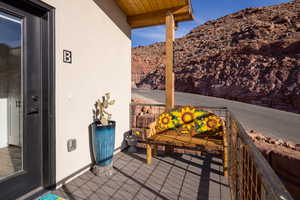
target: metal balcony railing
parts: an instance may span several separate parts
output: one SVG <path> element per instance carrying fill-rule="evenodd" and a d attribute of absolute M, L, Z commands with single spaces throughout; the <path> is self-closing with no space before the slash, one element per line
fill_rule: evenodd
<path fill-rule="evenodd" d="M 196 108 L 212 112 L 222 118 L 225 122 L 228 135 L 229 168 L 229 177 L 228 175 L 230 189 L 231 200 L 293 200 L 293 199 L 271 167 L 261 153 L 257 148 L 242 126 L 234 116 L 227 108 L 221 107 L 216 107 L 194 106 Z M 142 132 L 147 130 L 149 124 L 154 121 L 159 115 L 165 111 L 165 105 L 159 104 L 130 104 L 130 115 L 131 129 L 138 130 Z"/>

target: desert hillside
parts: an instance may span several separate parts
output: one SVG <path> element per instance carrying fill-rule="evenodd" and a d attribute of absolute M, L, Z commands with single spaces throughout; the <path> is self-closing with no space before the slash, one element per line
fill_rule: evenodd
<path fill-rule="evenodd" d="M 300 0 L 289 3 L 267 7 L 245 9 L 241 11 L 204 24 L 192 30 L 185 36 L 175 40 L 175 64 L 174 69 L 176 77 L 175 87 L 177 91 L 182 91 L 218 97 L 271 107 L 283 110 L 300 113 Z M 132 60 L 133 64 L 132 69 L 134 85 L 140 88 L 164 89 L 165 78 L 164 73 L 164 63 L 165 55 L 164 43 L 157 43 L 149 46 L 134 48 Z M 140 77 L 136 74 L 145 74 Z"/>

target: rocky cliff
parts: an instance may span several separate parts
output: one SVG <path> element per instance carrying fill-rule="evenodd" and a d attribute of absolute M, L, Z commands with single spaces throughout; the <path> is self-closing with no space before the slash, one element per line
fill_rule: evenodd
<path fill-rule="evenodd" d="M 271 107 L 288 111 L 300 113 L 300 0 L 289 3 L 267 7 L 249 8 L 213 21 L 209 21 L 193 30 L 185 36 L 175 40 L 175 63 L 174 70 L 176 79 L 175 83 L 176 91 L 182 91 L 218 97 Z M 152 45 L 133 49 L 132 68 L 133 75 L 145 74 L 138 79 L 133 79 L 136 86 L 141 88 L 164 89 L 165 80 L 164 71 L 165 52 L 164 43 L 157 43 Z"/>

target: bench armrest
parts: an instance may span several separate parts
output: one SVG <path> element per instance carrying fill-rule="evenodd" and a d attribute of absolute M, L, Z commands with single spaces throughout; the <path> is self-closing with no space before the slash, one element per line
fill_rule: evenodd
<path fill-rule="evenodd" d="M 149 130 L 147 130 L 146 134 L 146 138 L 149 138 L 157 134 L 156 131 L 155 126 L 156 128 L 156 122 L 153 122 L 149 124 Z"/>

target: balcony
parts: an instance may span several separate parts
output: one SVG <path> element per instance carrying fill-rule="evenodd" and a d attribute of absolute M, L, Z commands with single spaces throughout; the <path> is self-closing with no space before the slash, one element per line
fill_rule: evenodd
<path fill-rule="evenodd" d="M 216 156 L 208 154 L 202 155 L 175 154 L 172 156 L 163 156 L 162 151 L 158 157 L 154 158 L 152 165 L 147 165 L 145 151 L 142 149 L 137 153 L 133 154 L 129 154 L 122 152 L 115 155 L 114 160 L 114 174 L 110 177 L 98 177 L 90 172 L 86 173 L 54 192 L 59 196 L 69 199 L 74 199 L 78 200 L 87 199 L 124 199 L 165 199 L 210 199 L 214 200 L 225 199 L 230 199 L 230 192 L 227 178 L 222 175 L 222 159 Z"/>
<path fill-rule="evenodd" d="M 223 160 L 222 156 L 211 152 L 202 152 L 177 148 L 172 155 L 167 155 L 161 150 L 150 165 L 146 165 L 146 156 L 143 137 L 140 137 L 139 149 L 138 153 L 132 153 L 120 152 L 114 156 L 114 172 L 112 176 L 108 177 L 99 177 L 88 171 L 74 180 L 64 185 L 53 193 L 65 198 L 77 200 L 88 199 L 188 199 L 222 200 L 224 199 L 287 200 L 293 200 L 279 179 L 262 155 L 255 146 L 240 124 L 235 118 L 232 113 L 225 108 L 205 107 L 198 107 L 204 110 L 209 110 L 223 119 L 226 123 L 226 128 L 228 133 L 229 171 L 228 177 L 223 176 Z M 132 130 L 147 131 L 148 125 L 161 113 L 165 110 L 165 105 L 143 104 L 131 104 L 131 118 Z M 148 109 L 151 109 L 151 113 L 139 115 L 139 112 L 143 112 Z"/>

